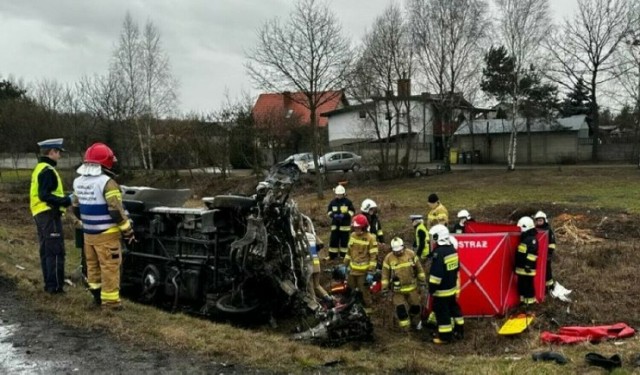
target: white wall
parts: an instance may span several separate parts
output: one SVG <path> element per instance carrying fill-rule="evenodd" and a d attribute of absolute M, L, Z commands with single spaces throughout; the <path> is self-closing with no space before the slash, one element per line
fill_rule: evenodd
<path fill-rule="evenodd" d="M 372 119 L 368 117 L 364 119 L 360 117 L 358 109 L 350 112 L 344 112 L 330 116 L 328 122 L 328 127 L 329 141 L 330 145 L 334 145 L 342 143 L 346 140 L 367 139 L 378 139 Z M 430 143 L 433 135 L 433 126 L 432 122 L 433 114 L 431 104 L 424 105 L 422 102 L 414 101 L 411 106 L 410 112 L 412 127 L 412 131 L 420 133 L 419 139 L 422 140 L 426 137 Z M 386 106 L 384 102 L 379 102 L 377 112 L 379 128 L 386 134 L 381 135 L 381 138 L 386 138 L 386 135 L 389 130 L 389 122 L 386 118 Z M 400 118 L 399 122 L 399 133 L 407 132 L 408 128 L 406 115 Z M 395 135 L 397 131 L 396 126 L 396 118 L 391 120 L 391 135 Z"/>

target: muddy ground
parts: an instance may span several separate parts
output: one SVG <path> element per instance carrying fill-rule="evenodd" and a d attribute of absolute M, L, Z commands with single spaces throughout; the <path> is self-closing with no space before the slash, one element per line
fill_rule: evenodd
<path fill-rule="evenodd" d="M 0 373 L 9 374 L 78 374 L 101 373 L 119 374 L 123 373 L 142 374 L 146 373 L 163 374 L 235 374 L 258 373 L 247 368 L 228 363 L 210 362 L 187 353 L 144 350 L 119 342 L 100 330 L 82 330 L 62 325 L 43 313 L 38 311 L 16 291 L 14 285 L 4 278 L 0 278 Z"/>

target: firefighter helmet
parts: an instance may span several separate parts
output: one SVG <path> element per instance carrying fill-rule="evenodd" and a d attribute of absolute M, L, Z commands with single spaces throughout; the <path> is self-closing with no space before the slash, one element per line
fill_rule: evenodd
<path fill-rule="evenodd" d="M 532 218 L 528 216 L 523 216 L 525 217 L 520 218 L 517 224 L 521 229 L 521 232 L 525 232 L 534 228 L 536 227 Z"/>
<path fill-rule="evenodd" d="M 354 216 L 351 225 L 355 228 L 367 228 L 369 224 L 367 218 L 363 214 L 359 214 Z"/>
<path fill-rule="evenodd" d="M 346 190 L 343 185 L 339 185 L 334 188 L 334 193 L 337 195 L 342 195 L 346 194 Z"/>
<path fill-rule="evenodd" d="M 547 216 L 543 211 L 539 211 L 534 215 L 533 219 L 535 220 L 540 218 L 544 219 L 545 223 L 547 220 Z"/>
<path fill-rule="evenodd" d="M 361 205 L 361 211 L 365 213 L 369 213 L 370 209 L 375 208 L 377 208 L 377 206 L 376 202 L 371 199 L 364 199 Z"/>
<path fill-rule="evenodd" d="M 441 244 L 445 243 L 449 238 L 449 232 L 448 228 L 444 225 L 440 224 L 436 224 L 438 225 L 434 225 L 429 231 L 429 235 L 430 234 L 432 239 L 437 242 Z"/>
<path fill-rule="evenodd" d="M 86 150 L 84 160 L 85 163 L 91 163 L 98 164 L 108 169 L 112 169 L 113 165 L 117 160 L 112 150 L 108 146 L 103 143 L 95 143 Z"/>
<path fill-rule="evenodd" d="M 404 243 L 402 239 L 398 237 L 396 237 L 392 239 L 390 243 L 392 251 L 394 252 L 398 252 L 403 250 L 404 248 Z"/>
<path fill-rule="evenodd" d="M 468 220 L 471 216 L 469 212 L 465 209 L 462 210 L 461 210 L 457 213 L 457 217 L 460 219 L 464 218 Z"/>

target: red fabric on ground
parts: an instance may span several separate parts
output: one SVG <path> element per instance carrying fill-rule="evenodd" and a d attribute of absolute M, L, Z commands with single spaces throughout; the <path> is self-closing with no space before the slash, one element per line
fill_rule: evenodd
<path fill-rule="evenodd" d="M 624 323 L 619 323 L 612 325 L 586 327 L 578 326 L 561 327 L 557 333 L 545 331 L 541 333 L 541 340 L 546 343 L 569 344 L 584 342 L 596 342 L 608 339 L 618 339 L 632 337 L 635 333 L 635 329 Z"/>

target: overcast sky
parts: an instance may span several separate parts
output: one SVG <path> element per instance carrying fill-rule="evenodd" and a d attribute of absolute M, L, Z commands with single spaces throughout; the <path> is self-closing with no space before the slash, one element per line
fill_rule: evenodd
<path fill-rule="evenodd" d="M 180 83 L 180 110 L 205 112 L 218 109 L 223 102 L 226 90 L 233 100 L 244 91 L 255 96 L 259 93 L 245 74 L 243 54 L 255 44 L 257 28 L 267 20 L 276 16 L 286 17 L 293 6 L 294 0 L 15 0 L 1 0 L 0 5 L 0 78 L 14 77 L 27 83 L 47 78 L 66 83 L 77 82 L 81 75 L 106 74 L 110 57 L 117 41 L 127 10 L 141 27 L 149 19 L 159 28 L 165 52 L 169 55 L 173 73 Z M 399 0 L 328 0 L 341 21 L 346 35 L 357 41 L 390 2 Z M 557 21 L 572 13 L 576 6 L 576 0 L 551 0 L 551 9 Z"/>

